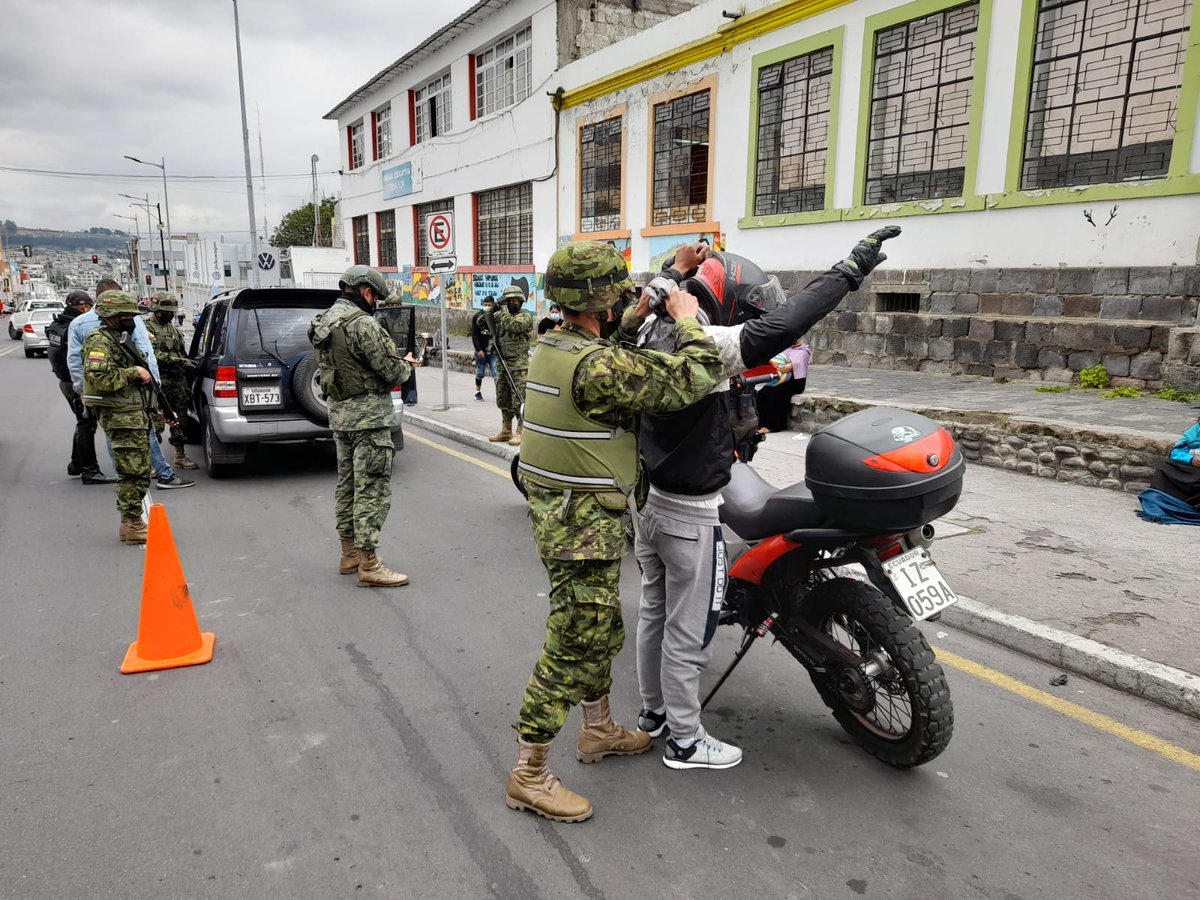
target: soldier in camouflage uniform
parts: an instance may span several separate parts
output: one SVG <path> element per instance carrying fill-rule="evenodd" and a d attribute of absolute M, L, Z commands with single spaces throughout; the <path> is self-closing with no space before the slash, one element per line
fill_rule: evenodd
<path fill-rule="evenodd" d="M 533 317 L 522 309 L 526 299 L 520 287 L 512 284 L 503 291 L 493 316 L 495 341 L 502 361 L 502 371 L 497 382 L 497 405 L 504 417 L 501 431 L 488 439 L 492 442 L 507 442 L 513 446 L 520 446 L 522 437 L 521 408 L 525 394 L 525 386 L 529 363 L 529 348 L 534 327 Z M 512 429 L 512 422 L 515 417 L 518 423 L 515 435 Z"/>
<path fill-rule="evenodd" d="M 677 354 L 611 345 L 601 336 L 616 328 L 611 308 L 633 286 L 621 254 L 610 246 L 596 241 L 566 244 L 552 255 L 546 271 L 546 295 L 563 307 L 565 324 L 539 338 L 529 372 L 520 473 L 527 486 L 534 541 L 551 583 L 544 648 L 527 685 L 518 721 L 518 760 L 509 777 L 506 804 L 513 809 L 528 810 L 555 821 L 578 822 L 592 816 L 591 802 L 567 789 L 547 768 L 548 749 L 575 704 L 583 704 L 584 726 L 576 750 L 580 762 L 596 762 L 609 755 L 637 754 L 650 749 L 651 737 L 643 731 L 630 732 L 614 722 L 609 709 L 610 667 L 624 640 L 619 593 L 620 564 L 626 549 L 624 525 L 629 515 L 629 498 L 640 478 L 634 415 L 675 412 L 695 403 L 712 390 L 722 370 L 717 348 L 696 319 L 697 299 L 676 288 L 667 305 L 676 322 Z"/>
<path fill-rule="evenodd" d="M 336 444 L 338 467 L 335 506 L 337 530 L 341 543 L 340 574 L 356 573 L 358 586 L 401 586 L 409 583 L 406 575 L 389 570 L 378 558 L 376 550 L 391 503 L 391 469 L 395 451 L 390 429 L 396 424 L 391 390 L 409 378 L 411 357 L 402 358 L 387 331 L 372 317 L 376 304 L 389 297 L 387 280 L 377 271 L 361 264 L 349 268 L 338 281 L 343 293 L 328 310 L 315 317 L 307 334 L 318 355 L 318 381 L 328 400 L 329 420 Z"/>
<path fill-rule="evenodd" d="M 166 291 L 153 294 L 151 312 L 143 318 L 160 370 L 162 390 L 176 418 L 176 424 L 171 427 L 170 443 L 175 449 L 174 468 L 195 470 L 198 466 L 186 456 L 186 442 L 184 430 L 190 398 L 187 376 L 196 367 L 186 354 L 183 335 L 173 321 L 178 309 L 178 300 Z M 164 426 L 163 418 L 157 415 L 154 424 L 161 445 Z"/>
<path fill-rule="evenodd" d="M 123 291 L 111 290 L 100 294 L 94 310 L 104 325 L 86 337 L 82 347 L 83 371 L 83 404 L 95 413 L 111 445 L 117 476 L 116 502 L 121 518 L 119 537 L 123 543 L 144 544 L 147 538 L 147 527 L 142 518 L 142 502 L 150 483 L 151 469 L 149 439 L 150 413 L 153 403 L 150 373 L 130 346 L 138 309 L 136 297 Z"/>

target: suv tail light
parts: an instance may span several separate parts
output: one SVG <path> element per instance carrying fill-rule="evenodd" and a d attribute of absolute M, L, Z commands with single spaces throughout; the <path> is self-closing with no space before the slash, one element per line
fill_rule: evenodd
<path fill-rule="evenodd" d="M 214 390 L 214 398 L 237 398 L 236 368 L 232 366 L 217 366 Z"/>

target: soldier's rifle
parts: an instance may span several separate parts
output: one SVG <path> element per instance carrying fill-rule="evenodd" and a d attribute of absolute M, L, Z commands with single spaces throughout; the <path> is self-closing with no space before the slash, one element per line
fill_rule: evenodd
<path fill-rule="evenodd" d="M 149 375 L 151 385 L 163 416 L 168 422 L 178 422 L 177 416 L 169 402 L 158 379 L 154 376 L 153 371 L 147 359 L 130 339 L 130 333 L 122 332 L 119 339 L 119 343 L 123 349 L 137 365 L 146 370 Z"/>

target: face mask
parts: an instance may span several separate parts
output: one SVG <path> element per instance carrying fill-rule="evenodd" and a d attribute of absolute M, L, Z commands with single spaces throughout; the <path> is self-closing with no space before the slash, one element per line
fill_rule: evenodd
<path fill-rule="evenodd" d="M 485 304 L 483 308 L 485 312 L 490 312 L 494 310 L 494 305 L 492 304 Z"/>
<path fill-rule="evenodd" d="M 512 301 L 506 304 L 511 314 L 515 314 L 519 312 L 522 306 L 522 304 L 518 301 Z"/>
<path fill-rule="evenodd" d="M 155 316 L 156 320 L 161 324 L 166 324 L 170 322 L 173 317 L 172 313 L 168 311 L 156 311 Z"/>
<path fill-rule="evenodd" d="M 553 321 L 557 322 L 561 320 L 561 314 L 557 312 L 549 312 L 549 318 Z"/>
<path fill-rule="evenodd" d="M 605 339 L 609 338 L 613 334 L 619 329 L 620 320 L 612 315 L 612 309 L 599 313 L 599 318 L 600 336 Z"/>
<path fill-rule="evenodd" d="M 127 319 L 123 318 L 118 321 L 117 331 L 132 335 L 135 330 L 135 321 L 131 318 Z"/>

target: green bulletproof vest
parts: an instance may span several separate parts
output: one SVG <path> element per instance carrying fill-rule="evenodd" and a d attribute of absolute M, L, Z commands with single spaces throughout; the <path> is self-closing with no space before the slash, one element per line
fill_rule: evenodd
<path fill-rule="evenodd" d="M 539 339 L 531 361 L 526 387 L 519 469 L 524 479 L 531 484 L 556 490 L 597 493 L 603 505 L 612 509 L 623 509 L 638 480 L 637 440 L 634 432 L 616 429 L 589 419 L 577 408 L 572 395 L 572 386 L 577 368 L 588 355 L 606 346 L 601 340 L 579 341 L 569 337 L 546 335 Z"/>
<path fill-rule="evenodd" d="M 150 406 L 148 399 L 148 388 L 140 382 L 129 384 L 116 391 L 101 394 L 84 371 L 82 399 L 86 407 L 110 409 L 118 411 L 138 411 L 146 409 Z M 101 329 L 93 334 L 104 332 L 104 349 L 108 354 L 119 357 L 126 367 L 140 365 L 108 331 Z M 86 350 L 83 356 L 86 360 Z"/>
<path fill-rule="evenodd" d="M 186 355 L 182 335 L 171 323 L 165 325 L 158 322 L 152 313 L 143 317 L 143 322 L 154 346 L 156 356 L 171 355 L 182 357 Z M 163 366 L 161 358 L 160 359 L 160 370 Z M 176 363 L 172 365 L 180 365 Z"/>
<path fill-rule="evenodd" d="M 370 393 L 385 394 L 390 391 L 390 386 L 383 383 L 374 371 L 364 365 L 353 352 L 345 327 L 355 320 L 367 314 L 354 307 L 349 311 L 340 310 L 335 306 L 318 318 L 321 324 L 314 323 L 313 342 L 318 354 L 318 381 L 323 392 L 332 400 L 341 401 Z"/>

